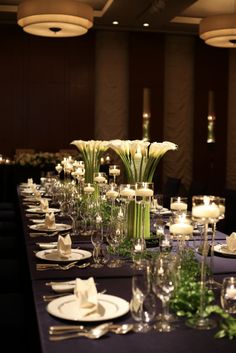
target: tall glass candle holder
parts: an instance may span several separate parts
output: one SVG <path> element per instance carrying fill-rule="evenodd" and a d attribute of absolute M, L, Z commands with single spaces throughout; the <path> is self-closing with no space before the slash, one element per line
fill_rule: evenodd
<path fill-rule="evenodd" d="M 117 165 L 110 165 L 109 168 L 109 175 L 112 176 L 113 180 L 113 183 L 116 184 L 116 176 L 117 178 L 120 174 L 120 167 Z"/>
<path fill-rule="evenodd" d="M 150 205 L 152 201 L 154 192 L 154 185 L 153 183 L 143 182 L 139 182 L 135 184 L 135 202 L 137 205 L 141 205 L 141 215 L 141 219 L 139 219 L 140 217 L 137 217 L 137 221 L 139 222 L 141 221 L 141 237 L 143 244 L 144 244 L 143 249 L 145 249 L 145 243 L 146 245 L 145 238 L 145 226 L 146 218 L 150 223 Z"/>
<path fill-rule="evenodd" d="M 217 221 L 224 219 L 225 211 L 225 198 L 221 197 L 219 199 L 219 208 L 220 212 L 219 217 L 216 221 L 212 223 L 212 236 L 211 241 L 210 260 L 210 274 L 208 279 L 207 284 L 210 289 L 217 289 L 221 288 L 222 285 L 213 278 L 214 268 L 214 250 L 216 231 L 216 225 Z"/>
<path fill-rule="evenodd" d="M 204 225 L 204 229 L 203 248 L 201 260 L 200 286 L 200 299 L 199 308 L 195 317 L 188 320 L 187 323 L 190 326 L 194 328 L 203 330 L 210 329 L 216 326 L 216 322 L 212 319 L 204 316 L 204 312 L 206 304 L 206 295 L 207 291 L 206 280 L 206 268 L 207 264 L 208 244 L 208 227 L 209 223 L 215 223 L 219 219 L 220 213 L 220 198 L 216 196 L 193 196 L 192 201 L 192 216 L 193 220 L 197 221 L 201 221 Z"/>
<path fill-rule="evenodd" d="M 181 255 L 185 247 L 186 241 L 188 241 L 192 235 L 194 226 L 193 225 L 192 218 L 191 214 L 187 214 L 183 213 L 184 214 L 177 214 L 173 216 L 170 218 L 170 222 L 169 231 L 173 239 L 177 241 L 178 247 L 178 251 Z"/>
<path fill-rule="evenodd" d="M 125 220 L 126 224 L 125 231 L 126 235 L 125 233 L 126 237 L 128 233 L 129 218 L 133 216 L 133 214 L 129 214 L 128 209 L 129 211 L 129 206 L 130 202 L 134 200 L 135 196 L 135 185 L 133 184 L 121 184 L 119 188 L 120 200 L 122 202 L 125 204 Z"/>

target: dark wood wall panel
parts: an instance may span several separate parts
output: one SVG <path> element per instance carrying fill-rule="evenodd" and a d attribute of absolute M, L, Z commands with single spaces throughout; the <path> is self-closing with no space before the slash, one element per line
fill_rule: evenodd
<path fill-rule="evenodd" d="M 204 43 L 199 39 L 196 39 L 195 56 L 195 72 L 194 123 L 194 143 L 193 166 L 193 179 L 206 182 L 208 186 L 208 192 L 214 194 L 219 194 L 223 191 L 225 186 L 226 172 L 227 121 L 228 87 L 228 49 L 221 49 L 209 46 Z M 208 91 L 213 89 L 215 97 L 215 109 L 216 119 L 215 132 L 216 142 L 211 144 L 207 144 L 207 126 L 208 104 Z"/>
<path fill-rule="evenodd" d="M 94 33 L 92 30 L 83 37 L 67 38 L 58 40 L 28 35 L 16 26 L 5 26 L 0 28 L 0 96 L 2 128 L 0 134 L 0 151 L 6 155 L 12 156 L 17 148 L 34 148 L 39 151 L 56 151 L 62 148 L 70 148 L 70 141 L 79 138 L 93 138 L 94 132 Z"/>
<path fill-rule="evenodd" d="M 150 141 L 161 141 L 163 136 L 164 84 L 164 67 L 165 49 L 164 51 L 165 36 L 161 34 L 151 33 L 131 33 L 130 38 L 130 111 L 129 134 L 131 139 L 141 139 L 142 137 L 143 87 L 149 87 L 151 91 L 151 104 Z"/>

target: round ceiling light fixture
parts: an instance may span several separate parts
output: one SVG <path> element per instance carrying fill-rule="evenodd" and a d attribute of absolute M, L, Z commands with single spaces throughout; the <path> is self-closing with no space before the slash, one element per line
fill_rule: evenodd
<path fill-rule="evenodd" d="M 35 35 L 58 38 L 63 37 L 70 37 L 84 35 L 93 25 L 93 9 L 90 5 L 74 0 L 21 0 L 21 1 L 18 7 L 17 20 L 18 25 L 22 27 L 25 32 Z"/>
<path fill-rule="evenodd" d="M 231 48 L 236 48 L 236 14 L 226 14 L 224 15 L 218 15 L 205 18 L 201 20 L 199 27 L 199 32 L 200 38 L 204 40 L 206 44 L 218 47 Z"/>

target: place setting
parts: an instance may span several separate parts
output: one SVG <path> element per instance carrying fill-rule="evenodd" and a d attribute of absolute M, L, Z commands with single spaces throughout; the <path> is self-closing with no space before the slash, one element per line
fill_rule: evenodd
<path fill-rule="evenodd" d="M 234 232 L 230 234 L 232 235 L 226 237 L 226 241 L 225 243 L 217 244 L 214 247 L 214 252 L 216 255 L 228 257 L 236 257 L 236 233 Z"/>
<path fill-rule="evenodd" d="M 53 263 L 42 263 L 36 264 L 36 269 L 40 271 L 48 269 L 52 269 L 56 268 L 63 269 L 64 265 L 66 270 L 70 268 L 70 262 L 74 265 L 79 261 L 88 259 L 92 256 L 91 252 L 77 248 L 72 248 L 72 244 L 70 235 L 68 234 L 64 237 L 59 234 L 57 244 L 53 244 L 53 247 L 37 251 L 35 254 L 36 258 L 48 261 Z"/>

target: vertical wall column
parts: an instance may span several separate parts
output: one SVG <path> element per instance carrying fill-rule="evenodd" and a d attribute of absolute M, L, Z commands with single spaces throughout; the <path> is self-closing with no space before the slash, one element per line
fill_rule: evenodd
<path fill-rule="evenodd" d="M 187 189 L 192 179 L 192 164 L 193 142 L 193 100 L 194 78 L 194 38 L 189 36 L 167 35 L 165 47 L 165 96 L 164 105 L 164 139 L 176 143 L 179 147 L 177 151 L 167 153 L 164 158 L 164 177 L 178 177 Z"/>
<path fill-rule="evenodd" d="M 128 138 L 128 88 L 129 84 L 128 77 L 128 34 L 124 32 L 116 32 L 96 31 L 96 38 L 95 61 L 95 139 L 102 139 L 106 140 L 115 139 L 124 139 Z"/>
<path fill-rule="evenodd" d="M 229 52 L 229 86 L 228 90 L 229 94 L 228 103 L 228 117 L 227 140 L 227 157 L 226 180 L 226 188 L 236 190 L 236 160 L 235 156 L 236 146 L 236 103 L 235 97 L 236 87 L 236 52 L 233 48 Z M 221 161 L 218 162 L 221 163 Z"/>

